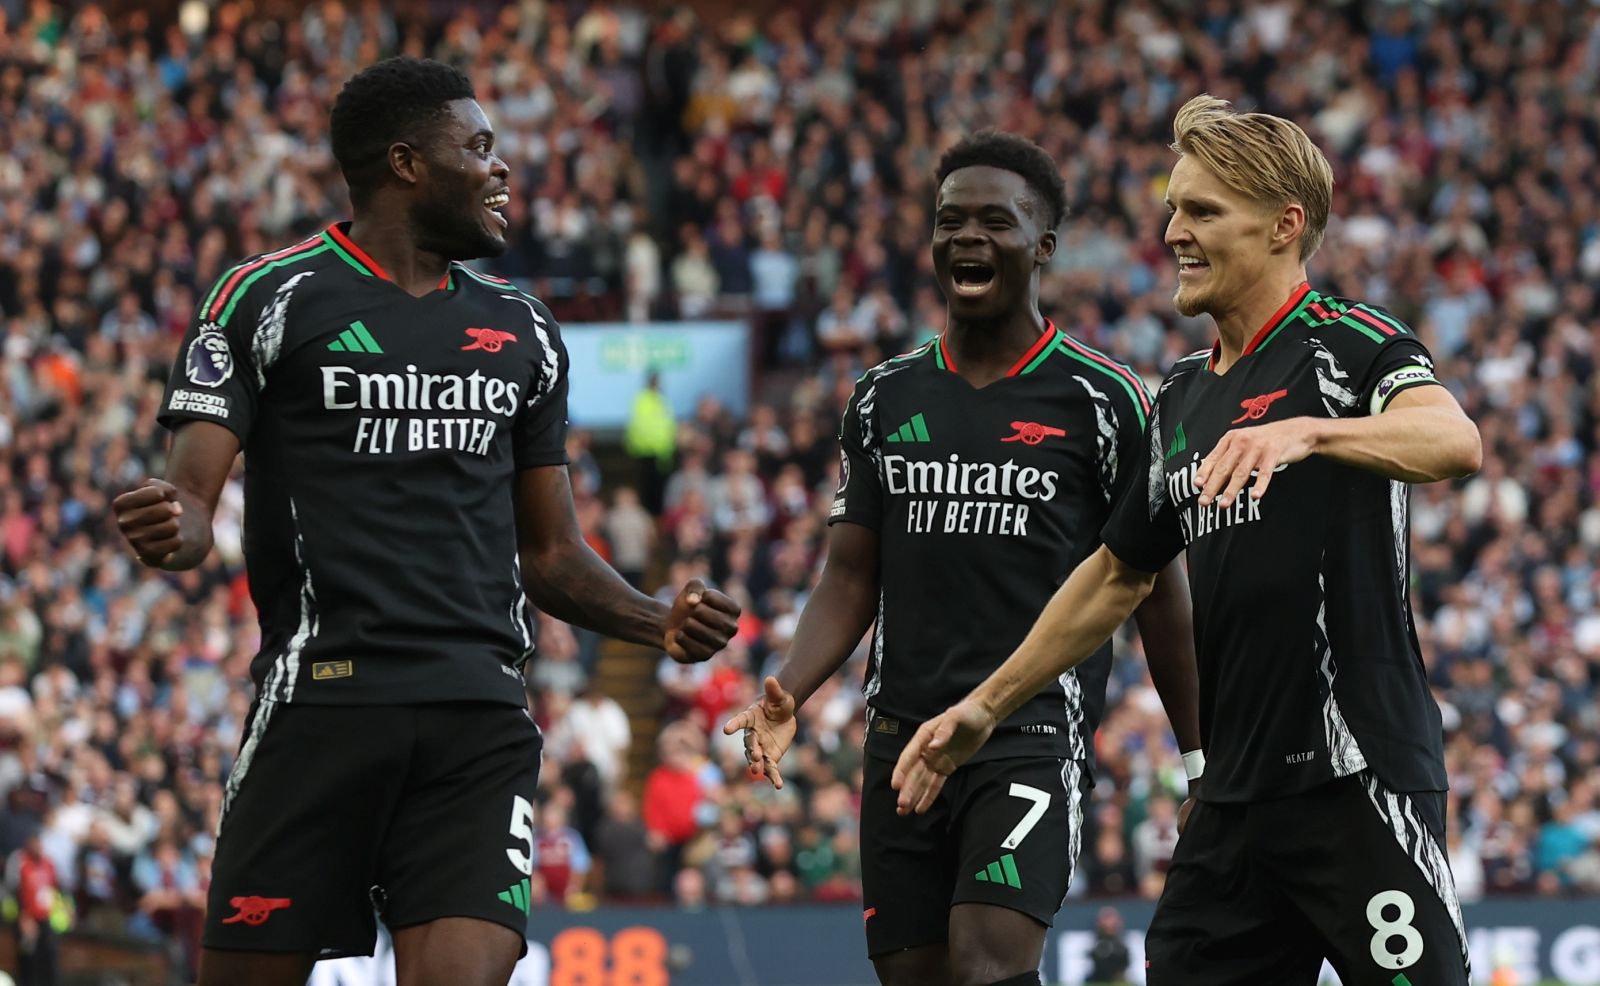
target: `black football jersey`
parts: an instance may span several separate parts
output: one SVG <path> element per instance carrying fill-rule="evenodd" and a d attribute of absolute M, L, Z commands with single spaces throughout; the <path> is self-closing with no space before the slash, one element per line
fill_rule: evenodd
<path fill-rule="evenodd" d="M 1005 377 L 979 390 L 957 374 L 940 339 L 870 370 L 859 380 L 845 413 L 840 437 L 844 469 L 831 520 L 868 526 L 880 535 L 880 594 L 864 691 L 869 705 L 868 752 L 892 759 L 918 725 L 963 698 L 1011 655 L 1068 573 L 1099 546 L 1099 532 L 1121 488 L 1141 476 L 1137 453 L 1152 400 L 1141 379 L 1128 368 L 1048 326 L 1036 345 Z M 1103 708 L 1111 656 L 1110 645 L 1028 702 L 1001 725 L 978 759 L 1036 755 L 1087 759 Z"/>
<path fill-rule="evenodd" d="M 1430 355 L 1407 327 L 1381 308 L 1323 295 L 1303 284 L 1245 348 L 1240 359 L 1221 375 L 1214 372 L 1215 348 L 1178 360 L 1159 390 L 1139 467 L 1144 476 L 1118 505 L 1104 532 L 1105 543 L 1121 560 L 1143 570 L 1156 572 L 1185 549 L 1192 591 L 1201 694 L 1200 715 L 1207 765 L 1204 792 L 1208 800 L 1247 801 L 1290 795 L 1370 767 L 1391 791 L 1444 790 L 1440 713 L 1429 690 L 1408 599 L 1409 485 L 1317 455 L 1277 470 L 1263 500 L 1244 495 L 1227 507 L 1198 505 L 1197 467 L 1228 431 L 1301 416 L 1344 418 L 1380 413 L 1396 394 L 1435 382 Z"/>
<path fill-rule="evenodd" d="M 533 627 L 520 579 L 513 492 L 517 470 L 565 463 L 567 357 L 556 321 L 544 305 L 506 282 L 453 263 L 435 291 L 418 299 L 400 287 L 337 226 L 291 247 L 248 260 L 227 272 L 202 302 L 172 374 L 160 418 L 170 428 L 206 420 L 230 428 L 242 442 L 245 467 L 245 551 L 251 595 L 259 611 L 262 646 L 251 667 L 259 695 L 269 700 L 337 704 L 399 704 L 467 700 L 525 704 L 520 668 L 533 650 Z"/>

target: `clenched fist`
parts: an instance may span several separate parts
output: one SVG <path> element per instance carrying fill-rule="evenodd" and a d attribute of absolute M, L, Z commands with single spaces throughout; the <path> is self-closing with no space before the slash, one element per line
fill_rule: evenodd
<path fill-rule="evenodd" d="M 733 599 L 715 589 L 708 589 L 700 579 L 691 579 L 678 594 L 671 608 L 662 645 L 668 655 L 680 663 L 697 663 L 707 660 L 723 648 L 737 632 L 741 608 Z"/>
<path fill-rule="evenodd" d="M 180 520 L 183 510 L 176 487 L 160 479 L 150 478 L 141 487 L 122 494 L 112 501 L 112 511 L 120 531 L 142 563 L 155 568 L 164 567 L 184 545 Z"/>

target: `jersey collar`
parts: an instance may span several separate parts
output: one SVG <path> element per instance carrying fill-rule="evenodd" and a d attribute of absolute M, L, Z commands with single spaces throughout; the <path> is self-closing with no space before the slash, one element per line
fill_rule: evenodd
<path fill-rule="evenodd" d="M 324 239 L 344 261 L 364 275 L 393 283 L 393 278 L 371 257 L 348 237 L 349 221 L 334 222 L 323 234 Z M 450 290 L 452 286 L 449 264 L 436 290 Z"/>
<path fill-rule="evenodd" d="M 1046 317 L 1044 330 L 1029 349 L 1006 373 L 1005 377 L 1014 377 L 1029 371 L 1040 356 L 1056 343 L 1059 334 L 1052 321 Z M 957 367 L 947 347 L 945 334 L 941 333 L 938 338 L 935 353 L 936 362 L 942 368 L 956 373 Z"/>
<path fill-rule="evenodd" d="M 1309 282 L 1301 282 L 1289 297 L 1248 342 L 1241 353 L 1241 358 L 1252 354 L 1285 322 L 1312 291 Z M 1214 343 L 1205 368 L 1212 372 L 1220 356 L 1220 336 Z"/>

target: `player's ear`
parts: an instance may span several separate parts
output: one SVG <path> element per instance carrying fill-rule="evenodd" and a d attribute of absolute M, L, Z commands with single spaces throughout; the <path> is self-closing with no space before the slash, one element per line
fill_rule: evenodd
<path fill-rule="evenodd" d="M 387 160 L 390 168 L 394 175 L 407 185 L 413 185 L 420 181 L 420 172 L 424 166 L 419 151 L 412 145 L 405 142 L 394 142 L 388 149 Z"/>
<path fill-rule="evenodd" d="M 1298 243 L 1307 226 L 1307 213 L 1305 207 L 1297 202 L 1291 202 L 1281 208 L 1272 236 L 1272 248 L 1276 253 L 1292 249 L 1299 251 Z"/>
<path fill-rule="evenodd" d="M 1036 243 L 1034 259 L 1036 267 L 1042 267 L 1048 264 L 1053 256 L 1057 246 L 1057 233 L 1053 230 L 1046 230 L 1041 235 Z"/>

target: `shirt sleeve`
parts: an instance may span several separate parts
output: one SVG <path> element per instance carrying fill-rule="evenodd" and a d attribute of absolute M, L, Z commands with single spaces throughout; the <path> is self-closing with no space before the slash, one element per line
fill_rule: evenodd
<path fill-rule="evenodd" d="M 170 374 L 158 421 L 171 430 L 188 421 L 211 421 L 231 429 L 243 444 L 249 435 L 264 382 L 256 368 L 251 348 L 260 314 L 249 298 L 241 298 L 238 304 L 228 305 L 219 319 L 206 318 L 203 306 L 192 320 Z"/>
<path fill-rule="evenodd" d="M 880 528 L 882 509 L 882 486 L 873 450 L 877 441 L 874 414 L 876 396 L 874 383 L 868 378 L 864 378 L 853 393 L 842 419 L 839 437 L 841 462 L 840 484 L 830 513 L 829 524 L 846 521 L 876 530 Z"/>
<path fill-rule="evenodd" d="M 516 468 L 520 469 L 566 464 L 568 460 L 565 445 L 568 427 L 568 402 L 569 360 L 556 319 L 541 304 L 532 304 L 533 330 L 539 347 L 538 362 L 534 375 L 533 393 L 525 396 L 514 425 L 514 452 Z"/>
<path fill-rule="evenodd" d="M 1128 465 L 1120 470 L 1119 481 L 1121 489 L 1101 536 L 1106 547 L 1124 563 L 1142 571 L 1159 572 L 1186 547 L 1175 507 L 1168 494 L 1164 464 L 1161 454 L 1160 398 L 1139 440 Z"/>
<path fill-rule="evenodd" d="M 1341 318 L 1319 329 L 1321 346 L 1331 354 L 1330 366 L 1318 367 L 1325 397 L 1341 418 L 1382 413 L 1399 393 L 1421 386 L 1437 385 L 1432 356 L 1408 326 L 1380 307 L 1357 303 L 1344 308 Z"/>
<path fill-rule="evenodd" d="M 1436 378 L 1432 356 L 1419 340 L 1413 337 L 1408 337 L 1385 346 L 1380 352 L 1367 376 L 1361 395 L 1361 405 L 1366 408 L 1368 414 L 1381 414 L 1398 394 L 1417 387 L 1441 385 Z"/>
<path fill-rule="evenodd" d="M 1118 415 L 1115 442 L 1115 459 L 1110 474 L 1109 503 L 1114 507 L 1145 473 L 1145 461 L 1143 457 L 1145 435 L 1154 405 L 1154 399 L 1140 377 L 1130 373 L 1133 392 L 1118 402 Z"/>

